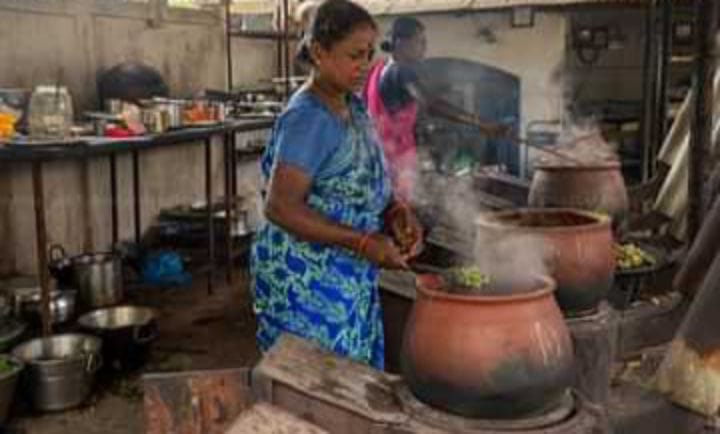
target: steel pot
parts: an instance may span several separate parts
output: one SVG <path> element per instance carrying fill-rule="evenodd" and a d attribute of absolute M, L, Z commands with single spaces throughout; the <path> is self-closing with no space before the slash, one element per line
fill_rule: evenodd
<path fill-rule="evenodd" d="M 165 113 L 164 117 L 166 122 L 166 127 L 171 129 L 175 128 L 179 128 L 183 126 L 183 115 L 186 102 L 182 100 L 173 100 L 161 98 L 154 98 L 152 101 L 152 106 L 159 112 Z"/>
<path fill-rule="evenodd" d="M 13 350 L 12 354 L 26 364 L 25 378 L 26 384 L 26 390 L 34 407 L 39 410 L 51 411 L 68 409 L 81 404 L 89 395 L 93 386 L 96 372 L 102 364 L 101 350 L 103 341 L 95 337 L 81 334 L 65 334 L 44 338 L 38 338 L 22 344 Z"/>
<path fill-rule="evenodd" d="M 18 379 L 23 369 L 24 365 L 20 360 L 12 356 L 4 354 L 0 356 L 0 360 L 5 367 L 0 373 L 0 427 L 4 426 L 10 409 L 14 400 L 16 389 Z"/>
<path fill-rule="evenodd" d="M 507 419 L 527 416 L 546 409 L 559 401 L 573 382 L 573 352 L 571 339 L 561 313 L 553 297 L 554 284 L 550 278 L 533 278 L 531 287 L 519 288 L 506 295 L 451 295 L 444 280 L 439 275 L 419 275 L 417 279 L 417 295 L 405 330 L 401 359 L 401 371 L 410 389 L 417 398 L 434 407 L 463 416 L 491 419 Z"/>
<path fill-rule="evenodd" d="M 107 367 L 111 367 L 117 370 L 134 370 L 140 368 L 147 360 L 151 344 L 158 336 L 157 314 L 155 310 L 143 307 L 127 306 L 121 306 L 112 308 L 101 309 L 85 314 L 78 319 L 79 326 L 85 331 L 103 339 L 104 345 L 103 352 Z"/>
<path fill-rule="evenodd" d="M 114 305 L 122 302 L 124 295 L 122 272 L 122 260 L 119 255 L 112 253 L 88 253 L 73 258 L 73 268 L 78 291 L 78 301 L 85 310 Z"/>
<path fill-rule="evenodd" d="M 48 253 L 49 259 L 49 270 L 51 274 L 56 280 L 59 288 L 71 288 L 75 287 L 75 280 L 72 260 L 66 253 L 65 249 L 60 244 L 53 244 L 50 248 Z"/>
<path fill-rule="evenodd" d="M 74 319 L 76 308 L 76 300 L 77 292 L 72 290 L 66 290 L 62 291 L 56 290 L 50 292 L 50 318 L 52 324 L 62 324 Z M 42 317 L 42 299 L 40 287 L 35 291 L 24 293 L 17 293 L 15 302 L 16 310 L 20 315 L 29 317 L 31 320 L 39 322 Z"/>

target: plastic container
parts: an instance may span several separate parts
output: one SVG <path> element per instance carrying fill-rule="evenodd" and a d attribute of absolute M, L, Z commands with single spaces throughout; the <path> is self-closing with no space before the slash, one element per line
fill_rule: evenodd
<path fill-rule="evenodd" d="M 72 99 L 69 92 L 66 87 L 46 86 L 39 86 L 35 88 L 30 100 L 28 111 L 28 129 L 29 135 L 33 138 L 62 138 L 68 136 L 73 122 L 73 110 Z"/>

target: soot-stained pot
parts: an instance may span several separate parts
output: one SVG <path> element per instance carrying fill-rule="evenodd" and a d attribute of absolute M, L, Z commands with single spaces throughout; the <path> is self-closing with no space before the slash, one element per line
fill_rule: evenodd
<path fill-rule="evenodd" d="M 495 237 L 528 236 L 538 239 L 543 245 L 548 272 L 556 282 L 557 288 L 555 295 L 562 310 L 570 317 L 594 311 L 600 302 L 605 299 L 613 284 L 615 267 L 615 261 L 613 247 L 613 236 L 609 218 L 604 215 L 585 211 L 569 209 L 522 209 L 518 210 L 481 214 L 476 223 L 478 236 L 488 239 Z M 519 256 L 525 252 L 516 252 Z"/>
<path fill-rule="evenodd" d="M 401 361 L 402 373 L 413 394 L 428 405 L 462 416 L 492 419 L 505 419 L 521 417 L 540 412 L 561 400 L 573 380 L 573 350 L 568 330 L 553 295 L 554 285 L 550 278 L 536 278 L 529 287 L 519 288 L 506 295 L 458 295 L 448 293 L 444 279 L 437 275 L 419 275 L 417 281 L 417 296 L 405 330 Z"/>
<path fill-rule="evenodd" d="M 528 206 L 535 208 L 572 208 L 605 213 L 611 216 L 615 225 L 619 224 L 627 214 L 629 205 L 627 191 L 619 161 L 604 161 L 585 165 L 580 164 L 576 165 L 564 163 L 541 163 L 536 165 L 528 199 Z"/>

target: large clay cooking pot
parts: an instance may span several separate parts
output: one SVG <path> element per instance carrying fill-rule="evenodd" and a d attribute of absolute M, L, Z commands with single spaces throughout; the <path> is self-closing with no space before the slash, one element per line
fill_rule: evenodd
<path fill-rule="evenodd" d="M 628 196 L 620 164 L 616 161 L 604 161 L 587 165 L 577 165 L 542 163 L 536 164 L 534 174 L 529 193 L 528 202 L 529 206 L 535 208 L 573 208 L 606 213 L 613 217 L 614 223 L 619 224 L 625 216 L 628 210 Z"/>
<path fill-rule="evenodd" d="M 476 223 L 478 236 L 490 241 L 494 237 L 522 236 L 527 235 L 539 238 L 544 245 L 548 271 L 557 283 L 556 297 L 561 309 L 569 316 L 587 313 L 595 310 L 601 300 L 605 298 L 612 287 L 615 267 L 613 247 L 613 237 L 609 218 L 603 215 L 584 211 L 568 209 L 524 209 L 510 211 L 481 214 Z M 492 241 L 487 248 L 492 249 Z"/>
<path fill-rule="evenodd" d="M 572 382 L 573 368 L 573 352 L 571 340 L 561 313 L 552 295 L 555 286 L 549 278 L 534 279 L 535 287 L 525 288 L 522 292 L 505 295 L 457 295 L 446 292 L 444 279 L 436 275 L 419 275 L 417 281 L 417 296 L 405 330 L 401 364 L 404 379 L 416 397 L 427 404 L 446 411 L 468 417 L 491 419 L 509 419 L 533 414 L 555 404 L 563 395 Z"/>

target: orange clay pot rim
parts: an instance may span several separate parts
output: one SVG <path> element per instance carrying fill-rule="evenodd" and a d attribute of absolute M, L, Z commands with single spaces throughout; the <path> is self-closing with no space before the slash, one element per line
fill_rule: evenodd
<path fill-rule="evenodd" d="M 431 289 L 416 283 L 416 290 L 424 296 L 436 299 L 451 301 L 471 302 L 477 304 L 492 304 L 525 301 L 541 298 L 553 293 L 556 288 L 555 280 L 548 276 L 536 276 L 535 281 L 542 284 L 538 288 L 528 292 L 524 292 L 510 295 L 486 295 L 478 294 L 466 295 L 452 294 L 444 291 Z M 415 281 L 419 281 L 422 275 L 418 275 Z M 431 273 L 423 275 L 426 276 L 436 276 Z"/>
<path fill-rule="evenodd" d="M 477 303 L 505 303 L 519 301 L 526 301 L 544 297 L 555 292 L 555 281 L 552 277 L 546 276 L 538 276 L 534 278 L 536 282 L 540 284 L 537 289 L 530 291 L 517 294 L 507 295 L 490 295 L 476 294 L 468 295 L 452 294 L 448 292 L 427 288 L 422 285 L 416 284 L 417 291 L 428 297 L 452 301 L 457 301 Z M 418 281 L 422 274 L 415 280 Z M 426 275 L 435 276 L 432 274 L 424 274 Z"/>
<path fill-rule="evenodd" d="M 474 222 L 478 226 L 506 230 L 511 229 L 530 233 L 535 232 L 549 232 L 554 233 L 573 232 L 601 229 L 605 229 L 610 230 L 612 217 L 608 215 L 602 215 L 588 211 L 572 208 L 517 208 L 517 209 L 505 211 L 485 212 L 480 213 Z M 570 226 L 548 226 L 540 227 L 512 225 L 497 219 L 519 214 L 560 214 L 563 213 L 572 214 L 592 219 L 592 223 L 574 225 Z"/>
<path fill-rule="evenodd" d="M 581 164 L 579 163 L 575 164 L 568 162 L 544 162 L 540 161 L 534 164 L 534 168 L 537 170 L 556 171 L 587 171 L 600 170 L 619 169 L 621 166 L 620 162 L 616 160 L 608 160 L 601 162 L 595 162 L 587 164 Z"/>

